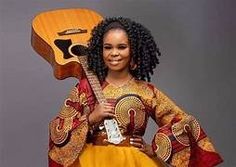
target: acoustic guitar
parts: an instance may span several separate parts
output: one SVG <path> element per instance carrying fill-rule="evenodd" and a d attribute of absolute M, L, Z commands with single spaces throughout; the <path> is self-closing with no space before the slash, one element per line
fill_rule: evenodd
<path fill-rule="evenodd" d="M 94 93 L 99 103 L 108 102 L 103 94 L 101 86 L 97 77 L 92 71 L 88 70 L 87 66 L 87 55 L 86 50 L 87 46 L 87 42 L 90 37 L 91 31 L 95 25 L 96 25 L 102 20 L 102 16 L 91 10 L 85 9 L 63 9 L 61 10 L 55 10 L 42 13 L 38 15 L 33 19 L 32 26 L 32 34 L 31 43 L 36 52 L 51 64 L 53 68 L 55 77 L 60 80 L 70 77 L 75 77 L 79 79 L 83 77 L 87 78 Z M 114 119 L 106 119 L 102 125 L 101 123 L 100 129 L 105 127 L 106 133 L 107 131 L 108 142 L 115 144 L 119 144 L 124 138 L 121 134 L 118 125 L 117 121 Z"/>

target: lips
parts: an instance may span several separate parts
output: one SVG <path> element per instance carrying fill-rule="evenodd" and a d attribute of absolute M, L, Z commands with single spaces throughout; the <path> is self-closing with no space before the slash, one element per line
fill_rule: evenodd
<path fill-rule="evenodd" d="M 116 59 L 118 60 L 109 60 L 109 62 L 111 65 L 115 65 L 120 64 L 118 63 L 122 60 L 120 59 Z"/>

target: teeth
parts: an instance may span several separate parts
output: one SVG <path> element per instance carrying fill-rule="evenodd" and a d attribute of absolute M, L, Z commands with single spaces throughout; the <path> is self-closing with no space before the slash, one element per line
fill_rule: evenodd
<path fill-rule="evenodd" d="M 109 62 L 113 65 L 116 65 L 120 62 L 116 60 L 112 61 Z"/>

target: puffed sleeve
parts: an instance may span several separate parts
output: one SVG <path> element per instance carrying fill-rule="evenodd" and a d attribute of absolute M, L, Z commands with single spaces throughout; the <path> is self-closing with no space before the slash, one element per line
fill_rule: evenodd
<path fill-rule="evenodd" d="M 152 144 L 153 151 L 157 154 L 156 155 L 172 166 L 181 167 L 211 167 L 217 165 L 223 161 L 220 156 L 216 151 L 212 143 L 201 127 L 198 122 L 194 117 L 190 115 L 185 112 L 179 107 L 166 95 L 161 91 L 154 87 L 154 95 L 152 105 L 153 110 L 152 115 L 153 119 L 155 120 L 159 127 L 159 128 L 153 139 Z"/>
<path fill-rule="evenodd" d="M 50 122 L 49 129 L 49 135 L 50 139 L 49 144 L 49 167 L 69 166 L 74 162 L 80 153 L 86 141 L 88 130 L 89 129 L 88 125 L 87 114 L 92 110 L 93 106 L 93 95 L 88 83 L 87 80 L 81 80 L 80 83 L 75 86 L 71 91 L 65 101 L 57 117 Z"/>

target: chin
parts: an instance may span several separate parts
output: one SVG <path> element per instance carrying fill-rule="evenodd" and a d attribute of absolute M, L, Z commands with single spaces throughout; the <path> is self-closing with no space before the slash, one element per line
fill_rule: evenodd
<path fill-rule="evenodd" d="M 110 71 L 123 71 L 123 69 L 119 68 L 109 68 Z"/>
<path fill-rule="evenodd" d="M 119 72 L 123 72 L 121 71 L 125 70 L 125 68 L 117 67 L 119 66 L 115 67 L 114 66 L 112 67 L 108 66 L 109 71 Z"/>

